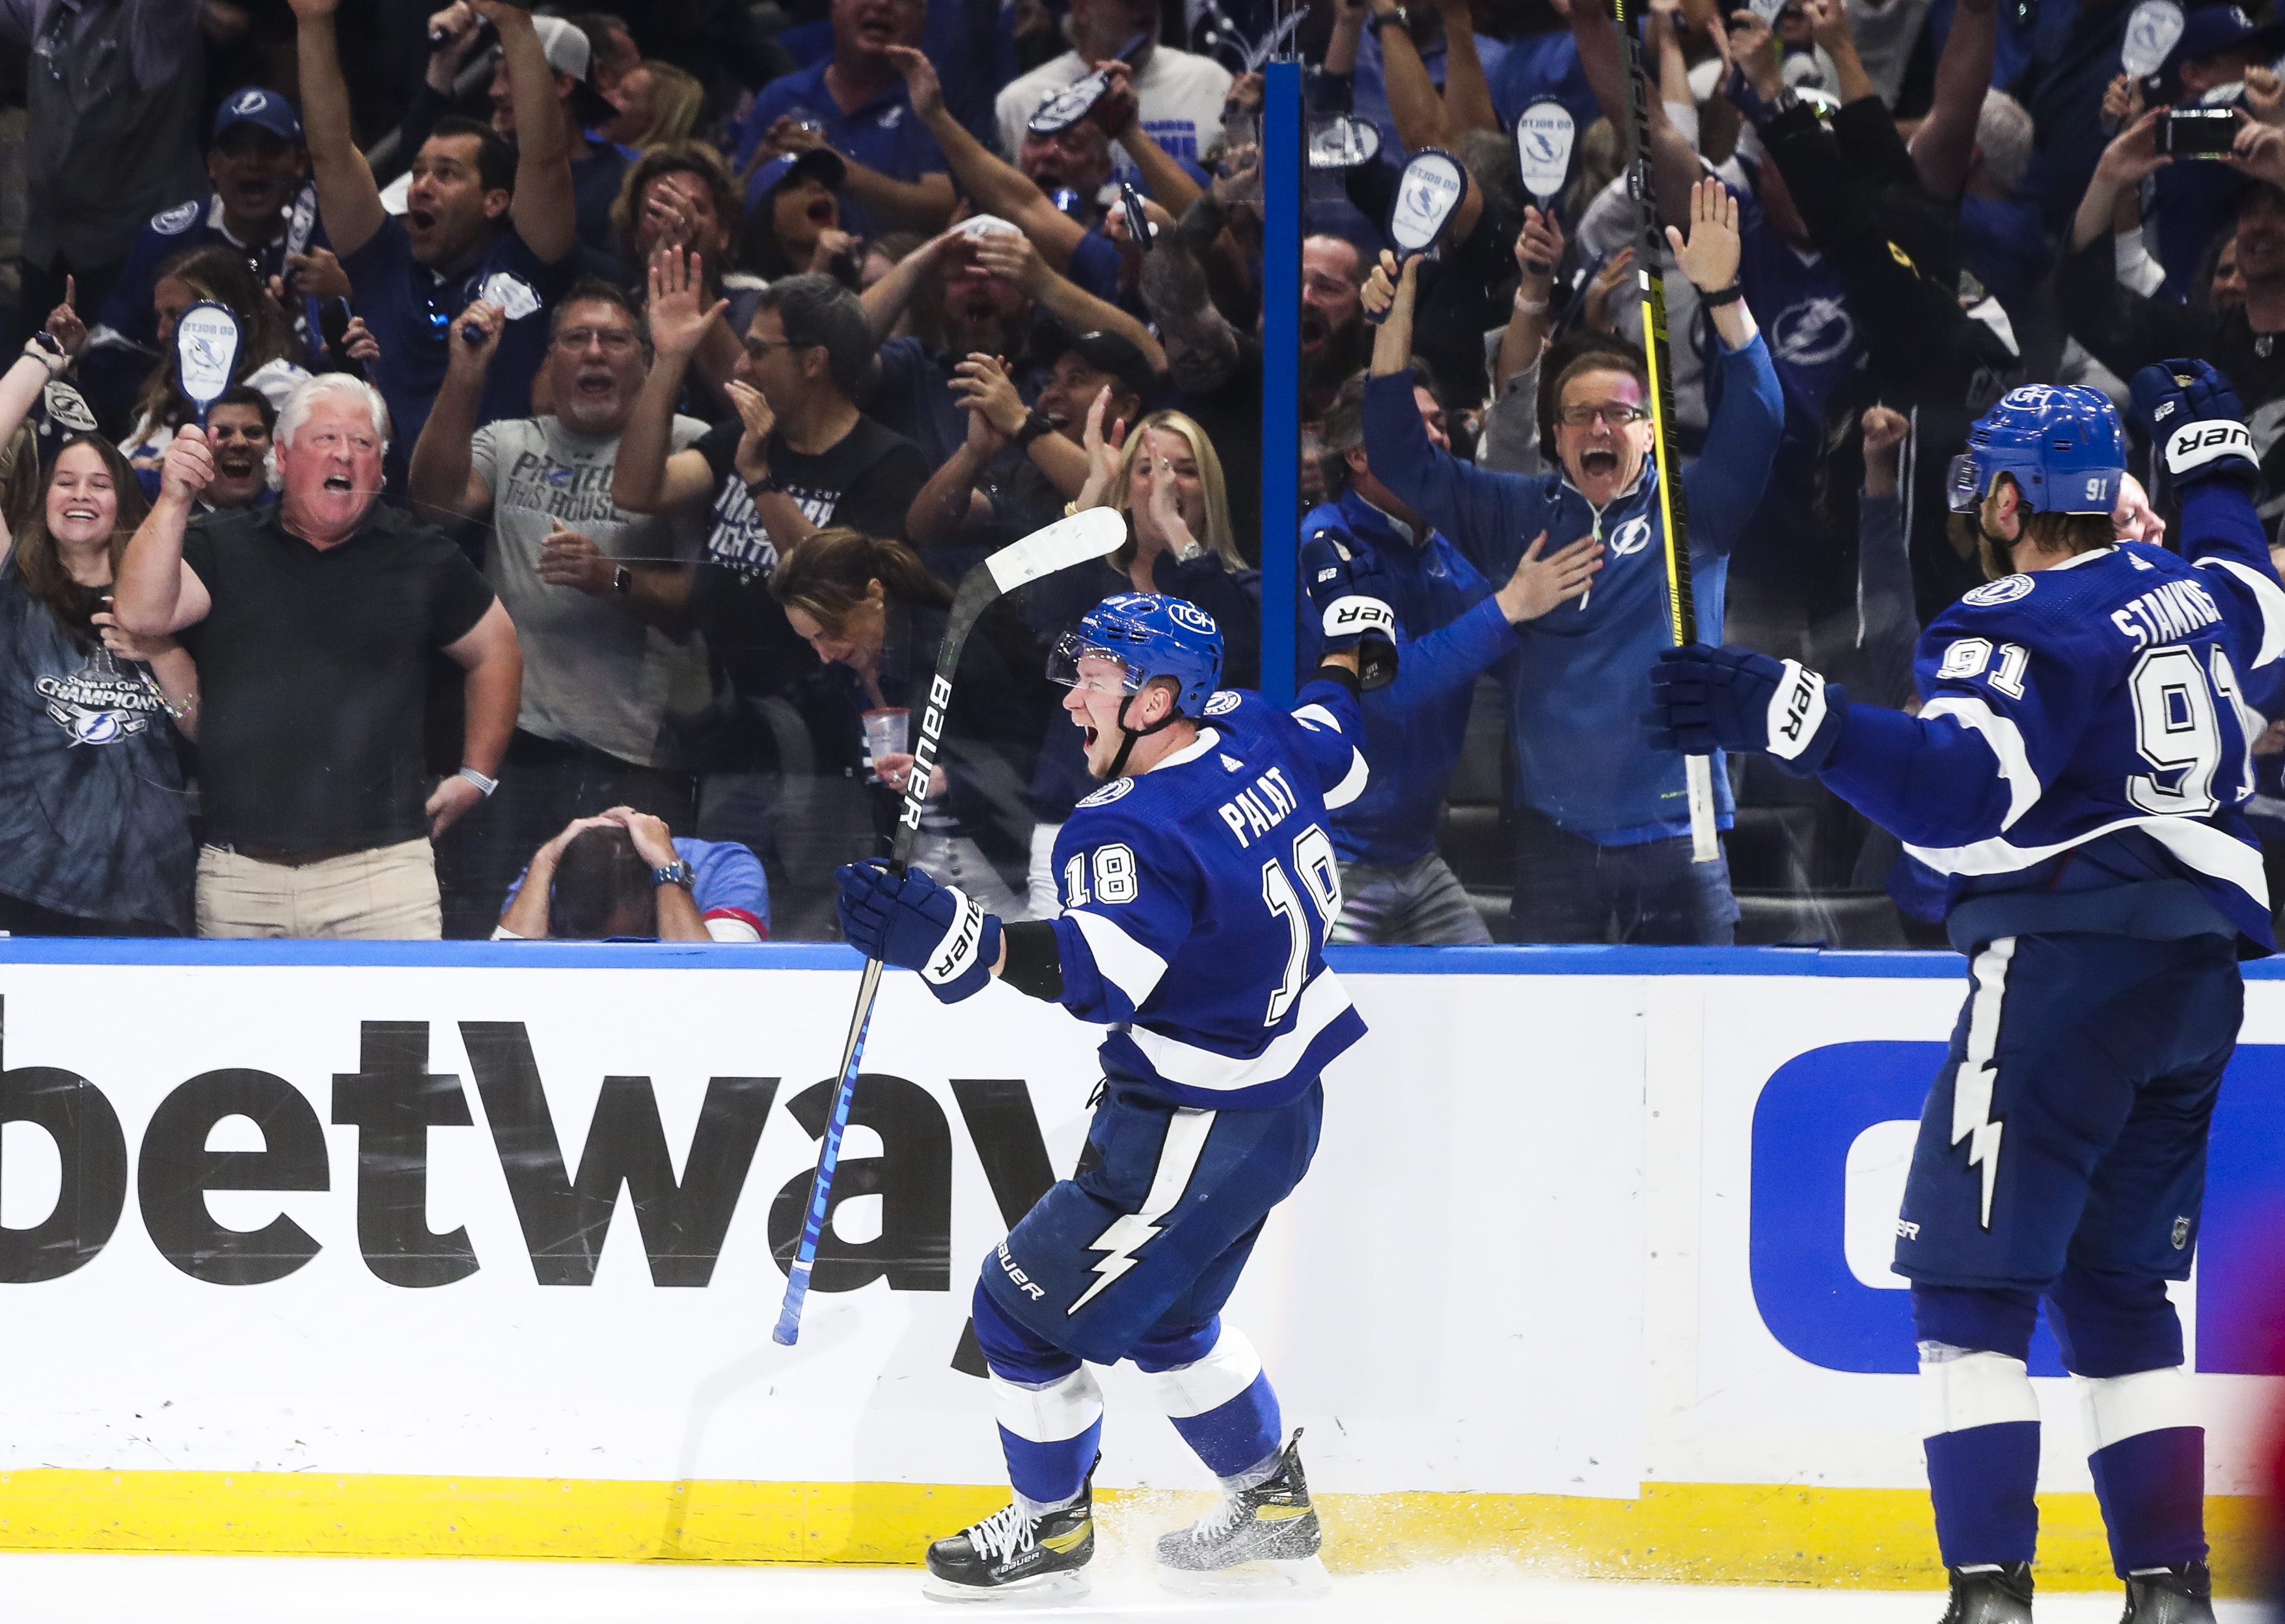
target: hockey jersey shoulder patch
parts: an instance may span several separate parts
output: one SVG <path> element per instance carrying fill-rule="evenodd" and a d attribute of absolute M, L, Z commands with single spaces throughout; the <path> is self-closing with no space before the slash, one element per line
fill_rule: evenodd
<path fill-rule="evenodd" d="M 1218 718 L 1235 710 L 1242 702 L 1242 694 L 1234 690 L 1224 689 L 1214 692 L 1204 707 L 1204 714 L 1210 718 Z"/>
<path fill-rule="evenodd" d="M 2014 574 L 1987 583 L 1963 594 L 1960 602 L 1977 608 L 1994 608 L 2014 602 L 2030 594 L 2037 584 L 2032 577 L 2023 574 Z"/>
<path fill-rule="evenodd" d="M 1131 777 L 1123 777 L 1108 783 L 1078 801 L 1076 809 L 1088 809 L 1109 805 L 1123 798 L 1135 788 L 1135 781 Z"/>
<path fill-rule="evenodd" d="M 203 206 L 201 202 L 194 200 L 168 208 L 153 216 L 149 223 L 150 228 L 162 235 L 177 235 L 189 230 L 198 219 Z"/>

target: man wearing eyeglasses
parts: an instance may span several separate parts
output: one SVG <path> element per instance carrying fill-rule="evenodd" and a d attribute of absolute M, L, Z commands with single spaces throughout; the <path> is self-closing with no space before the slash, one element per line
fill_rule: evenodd
<path fill-rule="evenodd" d="M 499 35 L 521 138 L 513 150 L 487 125 L 459 116 L 441 120 L 418 150 L 404 217 L 389 216 L 352 134 L 349 96 L 338 56 L 334 16 L 341 0 L 291 0 L 299 24 L 298 48 L 308 144 L 326 228 L 352 284 L 355 305 L 381 346 L 372 379 L 388 403 L 396 432 L 389 472 L 391 487 L 402 488 L 405 450 L 417 443 L 461 330 L 460 312 L 480 299 L 498 306 L 505 318 L 475 420 L 479 423 L 529 413 L 530 385 L 550 347 L 548 312 L 572 279 L 576 216 L 574 184 L 555 79 L 530 11 L 504 0 L 472 0 Z"/>
<path fill-rule="evenodd" d="M 1385 254 L 1363 295 L 1367 310 L 1389 311 L 1378 334 L 1364 399 L 1364 436 L 1371 467 L 1388 490 L 1433 525 L 1489 580 L 1507 581 L 1535 545 L 1551 559 L 1587 537 L 1602 543 L 1601 569 L 1584 595 L 1516 627 L 1517 655 L 1504 665 L 1519 833 L 1512 915 L 1521 940 L 1728 945 L 1738 914 L 1724 862 L 1692 863 L 1684 773 L 1678 757 L 1652 751 L 1635 720 L 1649 699 L 1648 673 L 1659 650 L 1670 644 L 1659 490 L 1641 353 L 1616 342 L 1582 353 L 1557 373 L 1551 387 L 1557 470 L 1534 477 L 1481 470 L 1433 445 L 1414 400 L 1409 352 L 1418 264 Z M 1765 345 L 1735 283 L 1739 256 L 1736 202 L 1717 182 L 1693 190 L 1689 240 L 1669 230 L 1680 269 L 1698 289 L 1720 340 L 1721 387 L 1702 457 L 1682 474 L 1700 635 L 1714 638 L 1722 625 L 1728 557 L 1760 498 L 1782 432 L 1783 402 Z M 1716 762 L 1717 822 L 1731 823 L 1729 784 Z"/>
<path fill-rule="evenodd" d="M 695 819 L 694 780 L 676 765 L 670 695 L 705 690 L 702 647 L 685 632 L 685 609 L 706 528 L 703 515 L 646 516 L 618 506 L 611 494 L 624 429 L 652 366 L 651 341 L 642 314 L 619 287 L 591 278 L 576 284 L 555 310 L 543 377 L 553 413 L 477 424 L 477 412 L 506 320 L 499 307 L 479 301 L 459 318 L 482 333 L 483 343 L 453 342 L 452 364 L 411 460 L 408 489 L 416 512 L 488 520 L 483 567 L 518 628 L 525 655 L 524 687 L 499 788 L 438 851 L 448 936 L 481 937 L 493 930 L 508 888 L 534 848 L 571 820 L 623 804 L 687 828 Z M 702 420 L 674 416 L 669 435 L 679 451 L 707 432 Z"/>

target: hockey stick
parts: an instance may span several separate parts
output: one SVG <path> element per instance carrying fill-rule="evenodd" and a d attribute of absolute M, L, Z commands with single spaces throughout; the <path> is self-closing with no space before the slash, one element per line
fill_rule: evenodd
<path fill-rule="evenodd" d="M 1126 539 L 1125 519 L 1112 508 L 1094 508 L 1058 521 L 993 553 L 968 571 L 956 591 L 925 704 L 889 864 L 892 874 L 905 873 L 915 843 L 946 717 L 954 674 L 966 640 L 980 616 L 1005 593 L 1032 581 L 1114 552 Z M 794 1345 L 824 1225 L 838 1157 L 883 966 L 879 959 L 868 959 L 840 1062 L 837 1087 L 824 1134 L 801 1236 L 791 1265 L 781 1313 L 772 1337 L 781 1345 Z"/>
<path fill-rule="evenodd" d="M 1636 266 L 1644 294 L 1645 352 L 1655 449 L 1671 633 L 1677 647 L 1699 640 L 1688 544 L 1686 502 L 1680 475 L 1681 458 L 1676 438 L 1671 362 L 1661 258 L 1666 247 L 1654 208 L 1648 86 L 1636 31 L 1637 12 L 1648 15 L 1637 0 L 1614 0 L 1624 71 L 1629 88 L 1632 150 L 1629 179 L 1637 215 Z M 1719 860 L 1710 757 L 1685 757 L 1687 799 L 1693 860 L 1703 864 Z"/>

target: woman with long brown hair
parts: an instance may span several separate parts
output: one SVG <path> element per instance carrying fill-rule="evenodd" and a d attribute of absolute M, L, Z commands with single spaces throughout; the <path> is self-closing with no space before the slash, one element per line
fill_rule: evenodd
<path fill-rule="evenodd" d="M 196 671 L 189 655 L 170 638 L 136 638 L 119 628 L 108 609 L 118 562 L 148 505 L 123 456 L 101 436 L 80 434 L 65 442 L 39 475 L 39 498 L 0 558 L 0 929 L 19 935 L 185 935 L 189 930 L 194 855 L 175 734 L 195 736 Z M 0 441 L 10 435 L 64 358 L 35 339 L 0 379 Z"/>
<path fill-rule="evenodd" d="M 215 244 L 183 251 L 161 263 L 152 287 L 161 357 L 147 378 L 134 406 L 134 426 L 119 447 L 141 478 L 146 496 L 155 494 L 158 470 L 177 428 L 196 419 L 196 407 L 181 390 L 173 337 L 176 320 L 194 303 L 209 301 L 228 306 L 238 318 L 242 332 L 232 381 L 256 388 L 279 411 L 294 386 L 310 374 L 295 361 L 293 333 L 283 312 L 259 284 L 244 255 L 224 245 Z"/>
<path fill-rule="evenodd" d="M 875 784 L 875 844 L 890 834 L 914 764 L 912 748 L 946 624 L 952 595 L 907 545 L 840 527 L 813 533 L 781 558 L 768 582 L 794 630 L 814 648 L 842 704 L 834 738 L 819 740 L 820 767 L 862 761 Z M 1005 919 L 1029 917 L 1023 901 L 1032 823 L 1025 794 L 1044 718 L 1053 707 L 1042 647 L 1011 610 L 996 609 L 985 615 L 966 643 L 927 796 L 915 860 L 942 883 L 956 886 Z"/>

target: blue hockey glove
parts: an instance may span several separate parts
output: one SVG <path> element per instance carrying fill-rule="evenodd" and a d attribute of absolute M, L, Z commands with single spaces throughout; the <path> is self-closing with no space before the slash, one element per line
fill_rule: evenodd
<path fill-rule="evenodd" d="M 940 1001 L 954 1003 L 973 994 L 986 984 L 1001 949 L 1001 922 L 959 889 L 940 885 L 921 869 L 909 869 L 901 877 L 891 875 L 884 861 L 876 859 L 842 866 L 836 872 L 838 913 L 845 939 L 868 955 L 899 968 L 915 969 Z"/>
<path fill-rule="evenodd" d="M 1366 691 L 1383 686 L 1395 679 L 1398 668 L 1395 616 L 1385 598 L 1386 574 L 1370 548 L 1343 541 L 1335 532 L 1320 529 L 1302 546 L 1299 559 L 1303 580 L 1314 608 L 1322 615 L 1324 649 L 1329 653 L 1355 649 L 1359 658 L 1359 686 Z"/>
<path fill-rule="evenodd" d="M 1662 651 L 1651 676 L 1653 707 L 1645 717 L 1654 746 L 1688 755 L 1710 755 L 1716 750 L 1766 752 L 1796 776 L 1807 776 L 1822 768 L 1840 737 L 1847 709 L 1846 691 L 1792 660 L 1781 661 L 1749 649 L 1695 644 Z"/>
<path fill-rule="evenodd" d="M 2175 357 L 2139 370 L 2131 383 L 2133 414 L 2147 430 L 2178 491 L 2210 480 L 2225 479 L 2257 490 L 2260 478 L 2259 460 L 2240 402 L 2226 379 L 2205 361 Z"/>

